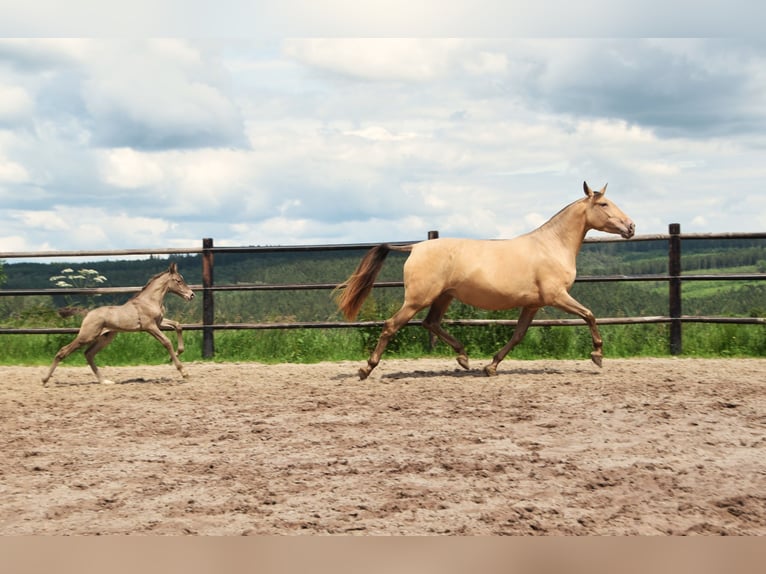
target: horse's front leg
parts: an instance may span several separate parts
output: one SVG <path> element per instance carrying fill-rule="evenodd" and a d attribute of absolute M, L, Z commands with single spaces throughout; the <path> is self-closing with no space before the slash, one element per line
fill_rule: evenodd
<path fill-rule="evenodd" d="M 591 333 L 593 345 L 593 350 L 591 354 L 591 359 L 598 367 L 602 367 L 603 357 L 603 341 L 597 326 L 595 317 L 591 311 L 565 292 L 553 305 L 554 306 L 566 312 L 577 315 L 584 319 L 589 326 Z"/>
<path fill-rule="evenodd" d="M 169 339 L 164 334 L 160 329 L 158 325 L 153 324 L 145 330 L 149 333 L 165 347 L 177 369 L 185 379 L 188 378 L 188 374 L 183 365 L 178 358 Z"/>
<path fill-rule="evenodd" d="M 181 355 L 184 351 L 184 344 L 182 334 L 182 329 L 180 323 L 170 319 L 163 318 L 160 327 L 169 327 L 174 329 L 176 333 L 177 337 L 177 347 L 176 351 L 177 355 Z"/>

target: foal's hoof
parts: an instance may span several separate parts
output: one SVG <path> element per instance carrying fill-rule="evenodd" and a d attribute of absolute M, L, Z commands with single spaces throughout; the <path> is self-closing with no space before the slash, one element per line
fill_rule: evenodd
<path fill-rule="evenodd" d="M 359 380 L 364 380 L 369 376 L 370 372 L 371 371 L 366 368 L 360 368 L 358 372 Z"/>
<path fill-rule="evenodd" d="M 457 357 L 457 361 L 462 368 L 466 370 L 470 369 L 469 368 L 469 361 L 467 356 L 465 355 L 460 355 Z"/>
<path fill-rule="evenodd" d="M 498 375 L 497 374 L 496 366 L 495 366 L 491 364 L 486 366 L 485 366 L 483 370 L 485 374 L 489 377 L 493 377 Z"/>
<path fill-rule="evenodd" d="M 603 357 L 602 354 L 598 353 L 594 351 L 594 352 L 591 353 L 591 358 L 594 364 L 601 368 L 602 366 Z"/>

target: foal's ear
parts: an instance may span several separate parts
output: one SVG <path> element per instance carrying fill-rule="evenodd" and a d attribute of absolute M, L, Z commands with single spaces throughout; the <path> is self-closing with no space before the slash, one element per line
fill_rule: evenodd
<path fill-rule="evenodd" d="M 168 270 L 171 273 L 177 273 L 177 266 L 175 262 L 171 263 L 170 264 Z"/>

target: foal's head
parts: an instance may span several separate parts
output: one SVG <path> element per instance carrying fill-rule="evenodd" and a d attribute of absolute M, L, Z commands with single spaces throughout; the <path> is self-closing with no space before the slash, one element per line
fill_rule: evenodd
<path fill-rule="evenodd" d="M 167 283 L 169 291 L 178 295 L 188 301 L 192 300 L 194 297 L 194 292 L 186 283 L 182 275 L 178 272 L 176 263 L 171 263 L 167 271 L 168 276 Z"/>
<path fill-rule="evenodd" d="M 632 237 L 635 232 L 635 225 L 631 219 L 619 208 L 615 204 L 605 197 L 606 189 L 606 185 L 598 192 L 593 192 L 585 181 L 583 186 L 586 197 L 587 209 L 587 221 L 590 228 L 605 232 L 618 234 L 627 239 Z"/>

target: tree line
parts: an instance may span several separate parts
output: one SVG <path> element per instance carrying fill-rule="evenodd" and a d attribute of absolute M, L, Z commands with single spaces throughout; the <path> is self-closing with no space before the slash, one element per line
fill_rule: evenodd
<path fill-rule="evenodd" d="M 214 272 L 216 285 L 341 283 L 352 272 L 363 255 L 365 250 L 316 252 L 216 253 Z M 319 321 L 340 319 L 329 290 L 305 291 L 256 291 L 216 292 L 216 322 Z M 102 286 L 142 286 L 152 275 L 167 269 L 167 258 L 152 257 L 144 260 L 113 260 L 83 263 L 6 263 L 0 270 L 0 277 L 5 276 L 1 289 L 31 289 L 54 288 L 51 278 L 61 275 L 62 268 L 93 268 L 107 280 Z M 578 259 L 578 275 L 626 275 L 663 274 L 667 272 L 667 241 L 585 243 Z M 599 316 L 667 315 L 667 284 L 663 282 L 623 282 L 617 283 L 577 283 L 572 294 Z M 766 316 L 766 286 L 764 281 L 728 282 L 690 283 L 684 285 L 685 314 Z M 696 240 L 683 243 L 682 266 L 684 272 L 766 272 L 766 240 Z M 51 297 L 0 297 L 0 321 L 48 320 L 44 311 L 73 304 L 87 306 L 123 303 L 130 295 L 118 294 L 92 298 L 58 295 Z M 387 317 L 397 309 L 402 299 L 401 288 L 376 289 L 363 311 L 363 318 L 371 320 Z M 201 297 L 189 304 L 168 296 L 168 314 L 186 322 L 199 322 L 201 317 Z M 201 284 L 201 255 L 173 255 L 189 284 Z M 457 303 L 450 308 L 449 318 L 515 318 L 515 312 L 490 312 L 473 309 Z M 379 277 L 379 281 L 400 281 L 405 254 L 392 253 Z M 545 309 L 542 316 L 557 316 L 557 311 Z"/>

